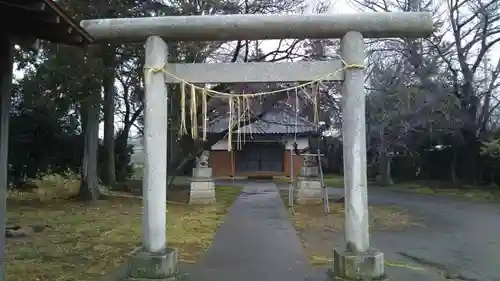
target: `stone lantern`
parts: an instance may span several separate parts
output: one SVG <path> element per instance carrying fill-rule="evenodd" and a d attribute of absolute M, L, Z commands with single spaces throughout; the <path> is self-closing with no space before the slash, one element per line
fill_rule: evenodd
<path fill-rule="evenodd" d="M 201 155 L 196 159 L 196 166 L 193 170 L 190 185 L 190 195 L 189 204 L 207 204 L 214 203 L 216 199 L 215 196 L 215 187 L 212 176 L 212 169 L 210 166 L 209 161 L 210 151 L 203 151 Z"/>

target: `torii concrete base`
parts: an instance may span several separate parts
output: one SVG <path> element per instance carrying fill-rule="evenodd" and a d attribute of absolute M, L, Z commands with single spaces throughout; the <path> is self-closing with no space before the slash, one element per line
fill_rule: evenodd
<path fill-rule="evenodd" d="M 122 281 L 158 281 L 175 280 L 179 272 L 178 269 L 179 259 L 177 250 L 172 248 L 166 248 L 164 252 L 160 253 L 151 253 L 141 249 L 136 252 L 131 258 L 128 264 L 126 274 Z"/>
<path fill-rule="evenodd" d="M 334 250 L 333 266 L 329 273 L 330 280 L 385 280 L 384 263 L 384 258 L 383 253 L 374 249 L 364 253 L 355 253 L 347 251 Z"/>

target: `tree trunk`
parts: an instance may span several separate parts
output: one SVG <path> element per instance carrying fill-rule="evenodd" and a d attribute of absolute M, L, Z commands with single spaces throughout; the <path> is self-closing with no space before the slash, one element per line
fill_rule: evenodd
<path fill-rule="evenodd" d="M 89 103 L 85 108 L 87 111 L 87 119 L 85 131 L 85 144 L 80 189 L 78 197 L 85 201 L 93 201 L 99 199 L 100 193 L 98 188 L 97 161 L 97 156 L 99 145 L 99 134 L 98 136 L 99 126 L 100 100 L 100 92 L 95 90 L 91 94 Z"/>
<path fill-rule="evenodd" d="M 168 117 L 169 121 L 167 125 L 168 126 L 167 152 L 168 156 L 167 161 L 167 183 L 168 181 L 168 175 L 172 175 L 173 169 L 176 169 L 173 166 L 174 161 L 180 157 L 180 146 L 177 140 L 178 131 L 173 131 L 172 129 L 174 124 L 178 125 L 177 124 L 180 119 L 180 86 L 173 84 L 169 84 L 167 89 L 168 89 L 167 95 L 169 96 L 168 113 Z M 168 62 L 179 62 L 179 47 L 178 43 L 173 43 L 168 45 Z"/>
<path fill-rule="evenodd" d="M 454 183 L 452 184 L 457 184 L 458 182 L 457 175 L 456 175 L 457 157 L 457 153 L 455 148 L 453 148 L 452 155 L 452 160 L 450 164 L 450 173 L 451 181 Z"/>
<path fill-rule="evenodd" d="M 392 185 L 393 183 L 391 173 L 391 166 L 392 154 L 386 142 L 385 133 L 383 128 L 379 133 L 380 141 L 379 155 L 378 172 L 377 181 L 384 185 Z"/>
<path fill-rule="evenodd" d="M 130 132 L 132 123 L 128 122 L 130 123 L 125 123 L 124 127 L 119 133 L 116 139 L 115 145 L 116 161 L 115 165 L 116 167 L 116 174 L 118 181 L 125 180 L 127 174 L 127 170 L 129 159 L 127 153 L 128 139 Z"/>
<path fill-rule="evenodd" d="M 114 99 L 116 91 L 114 84 L 114 73 L 105 73 L 105 79 L 103 79 L 104 96 L 104 145 L 105 163 L 105 167 L 103 175 L 103 182 L 108 185 L 114 185 L 116 182 L 115 152 L 114 125 Z"/>
<path fill-rule="evenodd" d="M 116 94 L 116 89 L 114 84 L 115 80 L 116 50 L 116 46 L 112 44 L 111 45 L 105 44 L 100 47 L 103 64 L 103 70 L 104 68 L 101 84 L 104 91 L 104 165 L 104 169 L 102 171 L 103 182 L 108 185 L 112 185 L 116 183 L 115 147 L 114 132 L 114 122 L 115 106 L 114 101 Z M 103 7 L 105 11 L 109 7 Z M 107 15 L 112 17 L 112 14 Z"/>
<path fill-rule="evenodd" d="M 173 165 L 175 159 L 178 159 L 178 155 L 180 147 L 177 142 L 177 138 L 178 132 L 174 132 L 172 129 L 174 124 L 178 123 L 180 112 L 177 108 L 180 108 L 180 104 L 177 91 L 177 87 L 173 84 L 168 85 L 169 105 L 168 114 L 169 112 L 169 121 L 167 125 L 169 130 L 167 142 L 167 152 L 168 156 L 167 161 L 168 161 L 167 166 L 168 173 L 166 174 L 169 175 L 173 168 L 176 168 L 171 166 Z"/>
<path fill-rule="evenodd" d="M 385 158 L 384 173 L 383 180 L 385 185 L 393 185 L 393 182 L 391 172 L 392 156 L 391 154 L 387 154 Z"/>
<path fill-rule="evenodd" d="M 462 179 L 465 179 L 465 181 L 472 184 L 476 183 L 478 175 L 478 167 L 479 169 L 478 156 L 479 150 L 478 139 L 475 134 L 475 131 L 472 130 L 472 128 L 467 128 L 462 131 L 464 142 L 465 143 L 461 146 L 461 150 L 463 155 L 462 160 L 461 171 L 462 171 L 461 175 L 463 175 Z"/>
<path fill-rule="evenodd" d="M 390 186 L 388 185 L 393 185 L 393 182 L 391 173 L 391 169 L 392 155 L 391 156 L 389 152 L 387 152 L 382 154 L 381 153 L 378 165 L 378 175 L 377 180 L 380 184 Z"/>

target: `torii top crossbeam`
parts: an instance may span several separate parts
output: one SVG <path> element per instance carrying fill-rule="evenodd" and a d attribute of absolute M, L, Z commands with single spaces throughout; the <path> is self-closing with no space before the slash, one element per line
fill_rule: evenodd
<path fill-rule="evenodd" d="M 380 38 L 403 37 L 413 38 L 430 36 L 433 30 L 432 14 L 427 12 L 398 12 L 394 13 L 376 12 L 365 12 L 361 13 L 333 15 L 320 14 L 310 15 L 229 15 L 207 16 L 176 16 L 83 20 L 80 25 L 95 38 L 96 42 L 143 42 L 149 36 L 160 36 L 167 41 L 221 41 L 244 40 L 281 39 L 289 38 L 306 39 L 340 38 L 350 31 L 358 31 L 366 38 Z"/>

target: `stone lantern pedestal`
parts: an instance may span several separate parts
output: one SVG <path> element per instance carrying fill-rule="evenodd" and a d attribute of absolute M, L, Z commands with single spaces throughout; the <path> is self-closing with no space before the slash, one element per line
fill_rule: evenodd
<path fill-rule="evenodd" d="M 197 160 L 197 164 L 195 168 L 193 168 L 192 176 L 190 184 L 190 195 L 189 204 L 210 204 L 216 202 L 215 191 L 215 185 L 212 176 L 212 169 L 209 165 L 209 151 L 204 151 L 201 156 Z"/>
<path fill-rule="evenodd" d="M 297 179 L 296 184 L 295 200 L 297 204 L 318 204 L 322 203 L 323 196 L 321 183 L 319 177 L 319 168 L 317 159 L 313 156 L 304 156 L 304 164 Z"/>

